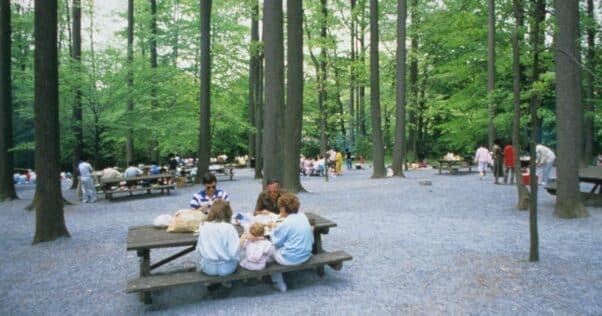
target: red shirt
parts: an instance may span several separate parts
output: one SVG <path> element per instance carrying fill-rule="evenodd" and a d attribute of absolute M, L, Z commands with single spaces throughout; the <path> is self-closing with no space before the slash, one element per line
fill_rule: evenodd
<path fill-rule="evenodd" d="M 503 151 L 504 157 L 504 166 L 507 167 L 513 167 L 514 165 L 514 159 L 513 146 L 510 144 L 509 144 L 505 146 Z"/>

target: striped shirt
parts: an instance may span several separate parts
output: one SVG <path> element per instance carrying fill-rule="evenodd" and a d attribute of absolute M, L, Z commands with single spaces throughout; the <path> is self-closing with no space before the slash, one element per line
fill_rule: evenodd
<path fill-rule="evenodd" d="M 220 189 L 217 189 L 212 197 L 208 197 L 204 189 L 193 195 L 193 196 L 190 202 L 190 207 L 196 209 L 200 208 L 201 206 L 208 205 L 210 208 L 214 201 L 218 200 L 222 200 L 229 201 L 228 194 L 224 191 Z"/>

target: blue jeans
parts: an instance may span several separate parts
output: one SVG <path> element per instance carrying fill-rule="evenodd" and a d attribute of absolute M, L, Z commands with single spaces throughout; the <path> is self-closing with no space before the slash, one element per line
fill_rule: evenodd
<path fill-rule="evenodd" d="M 352 159 L 346 159 L 346 165 L 348 170 L 351 170 L 352 168 Z"/>
<path fill-rule="evenodd" d="M 238 260 L 222 261 L 217 261 L 207 260 L 202 257 L 199 266 L 200 270 L 204 273 L 208 275 L 217 276 L 224 276 L 229 275 L 235 272 L 238 265 Z"/>
<path fill-rule="evenodd" d="M 542 178 L 541 182 L 543 183 L 547 183 L 549 179 L 549 176 L 552 170 L 555 160 L 551 160 L 553 161 L 546 162 L 543 166 L 542 174 Z"/>

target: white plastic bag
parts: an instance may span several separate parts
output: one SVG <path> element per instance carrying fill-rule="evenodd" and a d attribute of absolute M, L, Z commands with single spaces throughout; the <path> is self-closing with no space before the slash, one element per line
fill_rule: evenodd
<path fill-rule="evenodd" d="M 199 210 L 189 209 L 182 209 L 177 211 L 175 215 L 172 219 L 167 229 L 167 232 L 195 232 L 198 228 L 201 223 L 205 221 L 207 217 L 204 213 Z"/>
<path fill-rule="evenodd" d="M 172 216 L 168 214 L 163 214 L 156 217 L 153 222 L 153 225 L 158 228 L 164 228 L 168 227 L 168 226 L 172 220 Z"/>

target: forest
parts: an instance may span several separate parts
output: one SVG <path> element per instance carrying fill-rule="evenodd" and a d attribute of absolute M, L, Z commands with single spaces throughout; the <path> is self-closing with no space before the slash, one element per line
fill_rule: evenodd
<path fill-rule="evenodd" d="M 79 1 L 59 0 L 58 7 L 60 154 L 62 169 L 70 169 L 75 148 L 94 157 L 96 166 L 125 165 L 129 159 L 143 162 L 165 160 L 168 153 L 196 156 L 199 146 L 200 1 L 184 0 L 132 0 L 132 46 L 128 50 L 128 25 L 115 34 L 109 46 L 95 47 L 96 30 L 104 27 L 95 21 L 95 2 L 81 0 L 81 16 L 73 16 Z M 488 0 L 410 1 L 408 5 L 406 43 L 407 47 L 406 159 L 439 157 L 446 152 L 471 154 L 478 145 L 499 138 L 505 143 L 511 141 L 513 108 L 512 35 L 516 18 L 512 1 L 495 1 L 494 79 L 488 78 Z M 321 113 L 325 120 L 326 145 L 350 150 L 357 155 L 372 156 L 369 63 L 369 9 L 366 0 L 338 1 L 303 1 L 303 81 L 301 154 L 314 155 L 320 153 Z M 262 25 L 262 10 L 255 7 L 258 1 L 214 1 L 211 13 L 211 115 L 210 128 L 212 156 L 224 153 L 231 157 L 254 152 L 250 136 L 256 129 L 250 108 L 250 60 L 254 55 L 263 58 L 262 37 L 251 41 L 253 16 Z M 538 141 L 554 148 L 556 140 L 554 36 L 555 19 L 550 1 L 519 1 L 522 20 L 520 35 L 521 106 L 524 110 L 521 120 L 521 138 L 526 140 L 530 129 L 528 108 L 533 96 L 537 96 Z M 34 9 L 33 0 L 11 2 L 12 28 L 13 151 L 17 168 L 33 168 L 34 130 Z M 584 155 L 591 160 L 602 144 L 600 92 L 600 10 L 590 1 L 580 1 L 580 33 L 584 118 L 590 125 L 583 132 L 590 149 Z M 380 1 L 378 19 L 380 36 L 379 57 L 382 137 L 386 158 L 393 153 L 396 102 L 395 98 L 397 1 Z M 74 35 L 74 18 L 88 23 L 81 25 L 80 34 Z M 128 21 L 128 11 L 114 12 L 117 18 Z"/>

